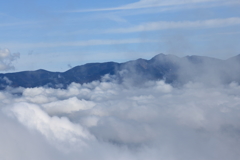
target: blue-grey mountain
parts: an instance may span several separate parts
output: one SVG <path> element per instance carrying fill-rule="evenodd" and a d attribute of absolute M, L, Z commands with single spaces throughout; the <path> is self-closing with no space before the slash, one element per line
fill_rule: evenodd
<path fill-rule="evenodd" d="M 195 82 L 197 81 L 211 84 L 220 83 L 240 82 L 240 55 L 231 58 L 227 60 L 222 60 L 208 57 L 198 56 L 187 56 L 182 58 L 172 55 L 159 54 L 149 60 L 139 59 L 122 63 L 109 62 L 103 63 L 91 63 L 75 67 L 65 72 L 52 72 L 40 69 L 35 71 L 25 71 L 21 72 L 0 74 L 0 89 L 3 90 L 8 86 L 13 88 L 18 87 L 37 87 L 44 86 L 56 88 L 65 88 L 73 82 L 82 84 L 91 82 L 97 80 L 101 81 L 102 77 L 107 74 L 112 75 L 120 83 L 124 82 L 127 79 L 131 81 L 133 85 L 139 85 L 150 80 L 163 80 L 167 83 L 171 83 L 173 85 L 181 85 L 191 81 Z"/>

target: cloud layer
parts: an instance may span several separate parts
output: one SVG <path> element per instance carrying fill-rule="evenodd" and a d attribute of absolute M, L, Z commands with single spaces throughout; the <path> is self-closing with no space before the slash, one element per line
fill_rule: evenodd
<path fill-rule="evenodd" d="M 240 86 L 233 82 L 227 85 L 219 85 L 210 87 L 200 83 L 194 83 L 190 82 L 181 87 L 175 88 L 168 84 L 162 81 L 149 81 L 138 87 L 132 86 L 128 81 L 124 81 L 123 84 L 117 84 L 110 76 L 105 76 L 102 82 L 96 81 L 83 85 L 72 83 L 67 89 L 35 88 L 24 88 L 10 89 L 0 92 L 0 104 L 1 108 L 0 113 L 0 128 L 3 132 L 0 133 L 0 140 L 3 142 L 0 148 L 0 158 L 16 160 L 25 159 L 68 159 L 72 160 L 79 159 L 102 159 L 106 160 L 110 159 L 125 160 L 157 160 L 161 159 L 170 160 L 202 159 L 207 160 L 223 160 L 227 159 L 236 160 L 240 157 L 238 150 L 240 146 L 239 140 L 240 124 L 239 112 L 240 106 Z"/>

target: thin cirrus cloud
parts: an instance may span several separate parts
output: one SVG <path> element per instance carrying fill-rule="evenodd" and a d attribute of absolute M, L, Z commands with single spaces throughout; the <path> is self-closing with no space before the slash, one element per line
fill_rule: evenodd
<path fill-rule="evenodd" d="M 165 0 L 161 1 L 157 0 L 140 0 L 140 1 L 117 7 L 107 8 L 89 9 L 80 10 L 76 10 L 68 11 L 69 12 L 90 12 L 107 11 L 124 10 L 139 9 L 148 8 L 159 7 L 163 7 L 179 5 L 199 4 L 202 3 L 218 3 L 231 4 L 235 4 L 239 3 L 238 1 L 234 0 L 227 1 L 225 0 Z"/>
<path fill-rule="evenodd" d="M 233 18 L 217 19 L 202 20 L 194 21 L 177 21 L 179 22 L 169 21 L 151 22 L 142 24 L 135 26 L 127 28 L 120 28 L 107 30 L 106 33 L 129 33 L 133 32 L 152 31 L 170 29 L 181 29 L 208 28 L 226 27 L 228 26 L 239 25 L 240 23 L 240 18 L 238 17 L 231 17 Z"/>
<path fill-rule="evenodd" d="M 65 47 L 72 46 L 70 47 L 79 46 L 83 46 L 81 47 L 88 46 L 106 45 L 112 45 L 117 44 L 115 45 L 126 44 L 144 43 L 150 43 L 159 42 L 159 41 L 148 39 L 131 39 L 113 40 L 109 40 L 111 39 L 105 40 L 98 39 L 94 40 L 79 41 L 73 42 L 61 42 L 45 43 L 38 42 L 40 43 L 27 43 L 21 44 L 23 43 L 12 44 L 14 43 L 4 44 L 7 46 L 12 46 L 20 48 L 30 48 L 34 47 L 35 48 L 50 47 L 54 48 L 55 47 Z"/>

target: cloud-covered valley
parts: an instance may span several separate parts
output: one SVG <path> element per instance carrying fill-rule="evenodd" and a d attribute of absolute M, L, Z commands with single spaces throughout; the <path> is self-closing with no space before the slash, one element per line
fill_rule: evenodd
<path fill-rule="evenodd" d="M 1 142 L 0 153 L 1 159 L 11 160 L 52 159 L 68 159 L 72 160 L 79 159 L 91 160 L 100 159 L 108 160 L 112 159 L 127 160 L 157 160 L 161 159 L 168 160 L 184 160 L 188 159 L 205 160 L 224 160 L 226 159 L 237 160 L 240 155 L 238 151 L 240 146 L 240 86 L 234 82 L 227 84 L 210 86 L 199 82 L 189 82 L 182 86 L 174 87 L 162 81 L 148 81 L 140 86 L 135 86 L 125 80 L 122 84 L 117 83 L 111 76 L 107 75 L 100 81 L 95 81 L 85 84 L 72 83 L 67 89 L 57 89 L 40 87 L 36 88 L 9 88 L 0 92 L 0 104 L 1 108 L 0 117 L 1 129 L 0 138 Z"/>

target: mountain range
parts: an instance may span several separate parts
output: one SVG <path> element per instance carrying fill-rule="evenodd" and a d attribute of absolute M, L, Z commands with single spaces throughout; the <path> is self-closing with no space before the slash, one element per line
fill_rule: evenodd
<path fill-rule="evenodd" d="M 150 80 L 162 80 L 173 85 L 181 85 L 190 82 L 202 82 L 211 84 L 222 83 L 240 82 L 240 55 L 224 60 L 201 56 L 187 56 L 182 58 L 172 55 L 158 54 L 149 60 L 139 59 L 122 63 L 111 62 L 99 63 L 90 63 L 78 66 L 64 72 L 52 72 L 42 69 L 34 71 L 26 71 L 11 73 L 0 74 L 0 89 L 2 90 L 9 86 L 14 88 L 19 87 L 29 88 L 44 86 L 55 88 L 65 88 L 73 82 L 82 84 L 98 80 L 101 81 L 101 79 L 104 75 L 108 74 L 112 76 L 120 83 L 128 80 L 134 85 L 138 85 Z"/>

